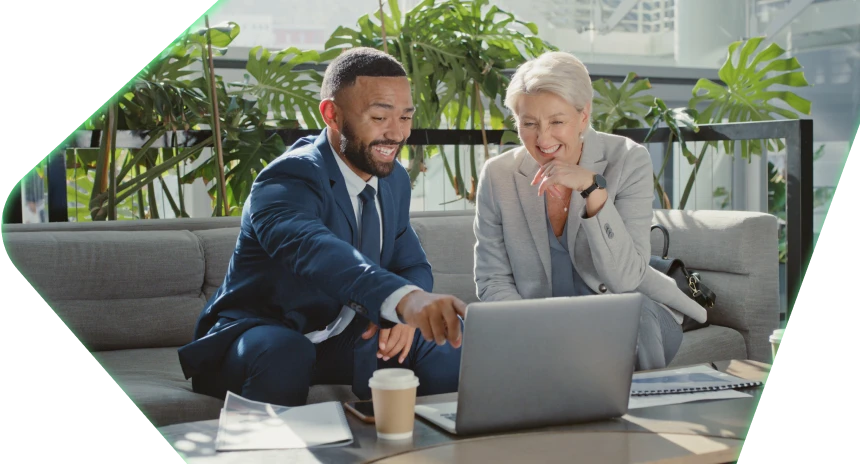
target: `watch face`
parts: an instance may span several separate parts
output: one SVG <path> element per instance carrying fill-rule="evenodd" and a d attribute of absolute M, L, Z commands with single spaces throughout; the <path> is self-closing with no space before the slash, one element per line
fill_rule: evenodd
<path fill-rule="evenodd" d="M 594 176 L 594 180 L 597 185 L 598 189 L 605 189 L 606 187 L 606 181 L 604 177 L 598 174 Z"/>

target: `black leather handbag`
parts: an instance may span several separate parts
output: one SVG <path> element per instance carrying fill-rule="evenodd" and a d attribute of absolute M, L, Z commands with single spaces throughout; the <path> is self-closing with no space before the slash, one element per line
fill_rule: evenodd
<path fill-rule="evenodd" d="M 655 224 L 651 226 L 651 230 L 658 229 L 662 232 L 664 238 L 662 255 L 652 255 L 649 263 L 651 267 L 675 280 L 680 290 L 707 310 L 713 309 L 717 297 L 712 290 L 702 283 L 700 275 L 695 272 L 689 272 L 684 263 L 679 259 L 668 257 L 669 241 L 669 232 L 663 225 Z M 684 332 L 709 326 L 709 322 L 701 323 L 684 314 L 682 326 Z"/>

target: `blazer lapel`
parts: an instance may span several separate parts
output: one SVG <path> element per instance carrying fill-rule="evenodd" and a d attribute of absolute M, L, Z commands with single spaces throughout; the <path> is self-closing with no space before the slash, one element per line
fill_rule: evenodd
<path fill-rule="evenodd" d="M 539 257 L 543 266 L 548 280 L 551 286 L 551 263 L 548 233 L 546 222 L 546 213 L 544 205 L 544 198 L 538 195 L 538 187 L 530 185 L 539 168 L 537 162 L 530 156 L 526 150 L 522 149 L 520 156 L 523 158 L 518 171 L 515 176 L 515 180 L 518 196 L 525 215 L 529 230 L 536 245 Z"/>
<path fill-rule="evenodd" d="M 601 139 L 594 129 L 589 127 L 586 132 L 584 139 L 583 152 L 579 164 L 583 168 L 589 170 L 598 174 L 603 175 L 607 164 Z M 575 259 L 575 242 L 585 211 L 586 199 L 581 196 L 580 192 L 574 192 L 571 197 L 568 220 L 568 232 L 567 236 L 568 244 L 568 249 L 572 259 Z"/>
<path fill-rule="evenodd" d="M 386 179 L 379 179 L 378 183 L 379 191 L 379 199 L 382 211 L 382 249 L 380 257 L 380 263 L 386 266 L 392 257 L 394 246 L 394 238 L 396 234 L 396 227 L 397 219 L 393 197 L 391 193 L 391 189 Z"/>
<path fill-rule="evenodd" d="M 351 230 L 353 246 L 358 244 L 358 231 L 356 223 L 355 213 L 346 188 L 345 181 L 334 157 L 337 156 L 332 150 L 327 138 L 327 128 L 323 130 L 314 143 L 322 157 L 326 166 L 335 200 L 347 220 Z"/>

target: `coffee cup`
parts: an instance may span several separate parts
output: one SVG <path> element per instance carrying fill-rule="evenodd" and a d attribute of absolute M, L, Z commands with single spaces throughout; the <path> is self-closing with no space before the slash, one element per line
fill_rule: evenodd
<path fill-rule="evenodd" d="M 416 396 L 419 382 L 412 370 L 400 368 L 377 369 L 368 382 L 371 389 L 377 435 L 380 439 L 399 440 L 411 438 L 413 434 Z"/>
<path fill-rule="evenodd" d="M 774 361 L 776 356 L 779 346 L 783 337 L 784 329 L 776 329 L 769 338 L 772 348 L 772 354 Z"/>

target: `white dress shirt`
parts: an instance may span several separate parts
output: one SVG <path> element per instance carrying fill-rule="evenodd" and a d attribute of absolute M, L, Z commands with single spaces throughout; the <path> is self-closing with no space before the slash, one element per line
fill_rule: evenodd
<path fill-rule="evenodd" d="M 355 212 L 359 236 L 361 232 L 361 219 L 363 205 L 358 195 L 369 185 L 377 192 L 374 203 L 380 219 L 380 250 L 382 246 L 383 235 L 382 230 L 382 217 L 378 194 L 378 178 L 373 176 L 366 182 L 351 170 L 331 146 L 332 152 L 345 181 L 345 185 Z M 319 343 L 340 334 L 350 323 L 355 315 L 355 311 L 347 306 L 343 306 L 337 318 L 324 329 L 306 334 L 306 337 L 314 343 Z M 414 290 L 421 290 L 416 285 L 405 285 L 394 292 L 385 299 L 380 310 L 383 318 L 395 323 L 401 323 L 396 312 L 396 305 L 405 295 Z"/>

